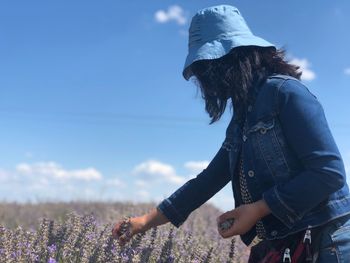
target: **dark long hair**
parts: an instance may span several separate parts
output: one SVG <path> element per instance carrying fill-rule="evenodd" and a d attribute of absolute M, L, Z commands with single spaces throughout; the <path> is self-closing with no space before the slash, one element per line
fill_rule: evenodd
<path fill-rule="evenodd" d="M 234 107 L 235 114 L 243 114 L 246 107 L 254 97 L 254 92 L 250 92 L 252 88 L 265 80 L 269 76 L 275 73 L 280 74 L 289 75 L 299 79 L 302 73 L 298 71 L 299 67 L 288 63 L 285 59 L 286 50 L 282 49 L 276 49 L 272 47 L 242 46 L 230 50 L 232 51 L 219 59 L 203 60 L 195 61 L 191 66 L 195 84 L 200 88 L 202 97 L 205 101 L 205 108 L 211 119 L 210 125 L 220 119 L 225 110 L 228 99 L 232 98 L 232 103 Z"/>

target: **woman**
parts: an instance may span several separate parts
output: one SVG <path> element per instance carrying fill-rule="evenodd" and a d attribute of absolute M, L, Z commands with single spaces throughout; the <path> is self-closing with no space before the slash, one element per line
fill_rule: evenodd
<path fill-rule="evenodd" d="M 229 5 L 219 5 L 199 10 L 192 19 L 189 31 L 188 53 L 183 72 L 184 79 L 188 80 L 193 76 L 202 93 L 206 110 L 211 118 L 211 123 L 220 120 L 229 99 L 235 111 L 226 131 L 226 137 L 221 147 L 206 169 L 182 186 L 149 213 L 140 217 L 130 218 L 130 235 L 120 235 L 121 222 L 117 222 L 111 233 L 124 244 L 135 234 L 146 231 L 150 228 L 170 221 L 177 228 L 186 220 L 190 213 L 208 200 L 231 180 L 236 208 L 219 216 L 217 220 L 219 234 L 225 238 L 239 235 L 244 243 L 248 246 L 257 235 L 262 241 L 252 248 L 249 262 L 337 262 L 350 262 L 350 198 L 343 161 L 330 130 L 321 104 L 313 93 L 301 82 L 298 67 L 290 64 L 284 60 L 285 51 L 277 49 L 273 44 L 252 34 L 244 19 L 237 8 Z M 224 228 L 229 219 L 233 219 L 233 223 Z"/>

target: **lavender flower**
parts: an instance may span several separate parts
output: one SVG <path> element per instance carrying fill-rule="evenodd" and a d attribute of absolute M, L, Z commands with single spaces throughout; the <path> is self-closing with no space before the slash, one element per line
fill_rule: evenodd
<path fill-rule="evenodd" d="M 11 210 L 10 205 L 0 210 L 0 258 L 0 262 L 28 262 L 39 263 L 84 262 L 88 263 L 99 262 L 103 263 L 110 262 L 130 263 L 135 262 L 144 263 L 148 262 L 173 263 L 246 262 L 250 251 L 236 237 L 229 240 L 223 238 L 217 232 L 216 216 L 221 212 L 210 206 L 204 205 L 190 215 L 182 227 L 177 229 L 170 224 L 154 227 L 148 231 L 132 236 L 127 244 L 120 246 L 119 242 L 111 237 L 111 224 L 115 222 L 115 218 L 126 218 L 142 214 L 146 209 L 141 206 L 126 205 L 94 204 L 84 205 L 80 203 L 74 203 L 70 205 L 76 208 L 67 214 L 61 214 L 54 221 L 52 217 L 57 216 L 65 205 L 51 204 L 47 206 L 40 204 L 25 208 L 18 208 L 18 204 Z M 47 218 L 37 213 L 35 219 L 28 216 L 22 217 L 23 211 L 35 209 L 39 211 L 45 211 Z M 6 221 L 6 214 L 1 211 L 8 211 L 23 226 L 19 227 L 13 227 L 13 219 Z M 98 211 L 98 220 L 90 214 L 77 213 L 88 210 Z M 42 218 L 36 226 L 26 221 L 34 221 L 41 217 Z M 128 224 L 123 224 L 124 229 L 127 233 Z M 29 213 L 35 216 L 34 210 Z M 16 215 L 15 211 L 22 211 Z"/>

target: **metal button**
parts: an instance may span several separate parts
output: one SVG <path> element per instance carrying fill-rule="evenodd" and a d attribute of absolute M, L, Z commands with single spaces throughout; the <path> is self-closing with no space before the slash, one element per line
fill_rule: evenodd
<path fill-rule="evenodd" d="M 249 170 L 248 173 L 249 178 L 250 177 L 254 177 L 254 171 L 253 170 Z"/>
<path fill-rule="evenodd" d="M 266 132 L 266 128 L 261 128 L 260 131 L 261 134 L 265 134 Z"/>
<path fill-rule="evenodd" d="M 243 141 L 246 141 L 247 139 L 247 137 L 244 133 L 243 137 Z"/>
<path fill-rule="evenodd" d="M 274 229 L 271 233 L 270 232 L 271 236 L 275 236 L 279 233 L 275 230 Z"/>
<path fill-rule="evenodd" d="M 248 108 L 248 112 L 251 112 L 252 110 L 252 105 L 249 105 Z"/>

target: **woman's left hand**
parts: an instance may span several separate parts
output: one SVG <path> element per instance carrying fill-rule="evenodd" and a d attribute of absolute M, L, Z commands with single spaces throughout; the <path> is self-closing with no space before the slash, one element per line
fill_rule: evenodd
<path fill-rule="evenodd" d="M 232 210 L 226 212 L 221 215 L 217 218 L 218 228 L 218 232 L 223 238 L 227 238 L 236 235 L 240 235 L 244 234 L 250 230 L 256 223 L 260 219 L 271 212 L 266 204 L 264 200 L 260 200 L 260 201 L 249 204 L 242 205 Z M 234 218 L 234 223 L 229 229 L 223 230 L 219 227 L 219 224 L 229 218 Z"/>

